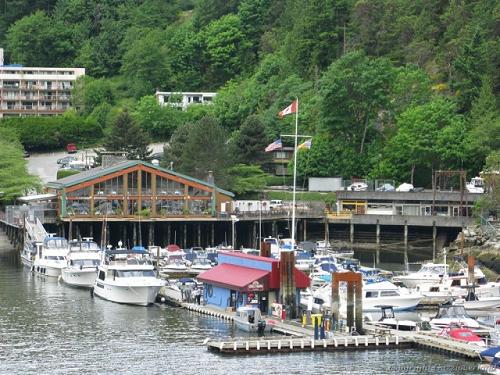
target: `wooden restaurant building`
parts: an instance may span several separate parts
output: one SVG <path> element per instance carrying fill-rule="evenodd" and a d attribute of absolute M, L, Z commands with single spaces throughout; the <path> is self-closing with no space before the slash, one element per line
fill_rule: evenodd
<path fill-rule="evenodd" d="M 216 236 L 214 224 L 221 210 L 222 203 L 231 202 L 234 196 L 232 193 L 219 188 L 213 183 L 213 178 L 209 176 L 208 182 L 191 177 L 139 160 L 127 160 L 105 167 L 94 168 L 47 184 L 49 191 L 57 194 L 57 216 L 69 232 L 66 237 L 89 236 L 100 238 L 99 231 L 105 224 L 112 227 L 110 239 L 113 243 L 130 235 L 134 243 L 165 244 L 176 242 L 185 246 L 194 246 L 200 243 L 216 243 L 223 242 Z"/>

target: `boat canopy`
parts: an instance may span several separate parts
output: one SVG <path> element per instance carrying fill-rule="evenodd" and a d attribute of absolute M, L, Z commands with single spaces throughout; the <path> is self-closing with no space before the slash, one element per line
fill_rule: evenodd
<path fill-rule="evenodd" d="M 139 254 L 148 255 L 148 251 L 143 248 L 141 249 L 137 248 L 137 250 L 134 246 L 134 248 L 130 249 L 108 250 L 106 250 L 106 255 L 116 255 L 121 254 L 119 255 L 128 254 Z"/>

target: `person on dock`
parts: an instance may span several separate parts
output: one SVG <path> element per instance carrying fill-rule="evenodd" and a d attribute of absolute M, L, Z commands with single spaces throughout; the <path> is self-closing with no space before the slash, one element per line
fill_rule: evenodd
<path fill-rule="evenodd" d="M 196 304 L 200 305 L 201 303 L 201 296 L 202 292 L 201 289 L 197 288 L 194 291 L 194 295 Z"/>

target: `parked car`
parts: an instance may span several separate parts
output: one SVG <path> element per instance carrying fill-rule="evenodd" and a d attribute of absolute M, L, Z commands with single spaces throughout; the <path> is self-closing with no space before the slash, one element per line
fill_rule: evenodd
<path fill-rule="evenodd" d="M 414 190 L 414 186 L 411 184 L 407 183 L 403 183 L 397 187 L 396 190 L 398 192 L 409 192 Z"/>
<path fill-rule="evenodd" d="M 362 182 L 357 182 L 353 183 L 346 188 L 347 190 L 356 191 L 367 191 L 368 187 L 368 186 L 366 183 Z"/>
<path fill-rule="evenodd" d="M 68 144 L 67 144 L 66 148 L 67 152 L 71 154 L 71 153 L 75 153 L 77 152 L 77 148 L 75 144 L 74 143 L 70 143 Z"/>
<path fill-rule="evenodd" d="M 73 156 L 66 156 L 57 160 L 57 164 L 61 165 L 65 165 L 68 164 L 73 161 L 77 160 L 77 158 Z"/>
<path fill-rule="evenodd" d="M 382 185 L 375 189 L 377 191 L 383 191 L 392 192 L 396 190 L 394 186 L 388 183 L 386 183 Z"/>

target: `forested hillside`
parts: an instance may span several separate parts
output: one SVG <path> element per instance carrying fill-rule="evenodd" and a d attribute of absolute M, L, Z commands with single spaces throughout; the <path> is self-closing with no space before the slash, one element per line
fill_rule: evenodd
<path fill-rule="evenodd" d="M 6 63 L 18 63 L 30 66 L 74 66 L 86 68 L 87 76 L 74 91 L 77 113 L 69 115 L 74 124 L 77 115 L 82 123 L 100 128 L 94 134 L 109 134 L 111 125 L 121 110 L 127 108 L 137 123 L 156 140 L 172 140 L 166 163 L 172 161 L 179 170 L 202 176 L 209 169 L 219 168 L 229 175 L 245 172 L 241 164 L 261 165 L 266 159 L 261 146 L 292 130 L 293 117 L 279 119 L 277 113 L 298 96 L 300 103 L 300 133 L 313 135 L 312 149 L 300 153 L 298 168 L 302 176 L 358 176 L 409 181 L 413 174 L 417 185 L 429 185 L 432 169 L 467 169 L 470 177 L 481 170 L 488 155 L 500 149 L 500 120 L 498 108 L 500 45 L 500 2 L 493 0 L 223 0 L 174 1 L 156 0 L 5 0 L 0 7 L 0 45 L 6 50 Z M 157 106 L 152 96 L 157 88 L 166 91 L 217 91 L 218 95 L 213 106 L 193 107 L 187 112 Z M 36 149 L 36 141 L 26 146 Z"/>

